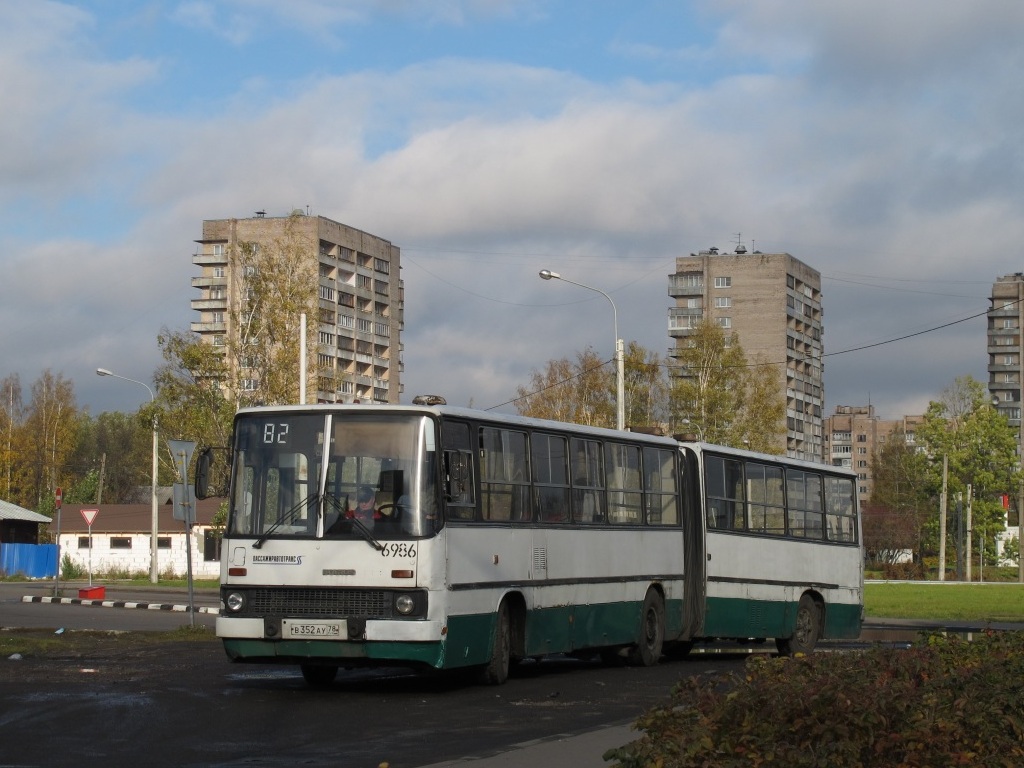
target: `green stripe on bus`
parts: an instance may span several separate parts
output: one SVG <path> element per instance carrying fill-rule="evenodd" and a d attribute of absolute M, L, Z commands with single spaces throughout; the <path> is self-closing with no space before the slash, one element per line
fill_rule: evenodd
<path fill-rule="evenodd" d="M 225 651 L 230 659 L 239 661 L 264 659 L 299 664 L 309 660 L 355 660 L 398 661 L 422 663 L 437 668 L 441 668 L 445 645 L 441 642 L 363 642 L 327 641 L 233 639 L 225 638 L 224 643 Z"/>
<path fill-rule="evenodd" d="M 526 621 L 525 657 L 555 653 L 571 652 L 575 650 L 632 644 L 638 636 L 642 601 L 627 602 L 553 607 L 531 611 Z M 495 622 L 495 614 L 477 614 L 449 617 L 445 666 L 487 663 L 491 652 Z M 677 636 L 682 626 L 682 600 L 673 600 L 666 607 L 666 637 Z"/>
<path fill-rule="evenodd" d="M 789 637 L 793 631 L 797 609 L 797 602 L 768 601 L 722 598 L 708 598 L 702 635 L 709 637 L 736 638 L 771 637 Z M 834 603 L 826 606 L 825 626 L 821 636 L 825 638 L 857 638 L 860 633 L 860 605 Z"/>

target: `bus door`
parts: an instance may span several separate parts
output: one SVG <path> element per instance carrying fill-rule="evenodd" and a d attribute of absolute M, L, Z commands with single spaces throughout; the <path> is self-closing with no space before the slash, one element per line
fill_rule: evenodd
<path fill-rule="evenodd" d="M 684 610 L 682 639 L 689 639 L 703 635 L 705 621 L 707 564 L 706 545 L 706 521 L 703 513 L 704 507 L 703 481 L 698 454 L 693 449 L 681 447 L 681 457 L 683 524 Z"/>

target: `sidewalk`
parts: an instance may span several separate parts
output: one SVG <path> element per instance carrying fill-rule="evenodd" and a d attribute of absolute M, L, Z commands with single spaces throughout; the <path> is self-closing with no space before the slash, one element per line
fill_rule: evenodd
<path fill-rule="evenodd" d="M 456 765 L 462 768 L 543 768 L 547 766 L 558 766 L 562 768 L 592 768 L 609 765 L 602 757 L 607 750 L 624 746 L 641 737 L 642 733 L 633 729 L 632 724 L 622 724 L 603 728 L 581 734 L 560 736 L 549 739 L 515 745 L 498 754 L 482 757 L 468 756 L 457 760 L 434 763 L 418 768 L 448 768 Z"/>

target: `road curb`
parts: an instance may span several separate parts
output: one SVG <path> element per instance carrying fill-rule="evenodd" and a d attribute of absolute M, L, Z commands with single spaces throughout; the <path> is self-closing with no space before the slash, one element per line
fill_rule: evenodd
<path fill-rule="evenodd" d="M 23 596 L 22 603 L 41 603 L 64 604 L 94 606 L 115 608 L 181 612 L 189 613 L 189 606 L 177 604 L 159 603 L 113 600 L 106 600 L 79 598 L 66 598 L 35 596 Z M 198 606 L 193 608 L 193 612 L 198 613 L 217 614 L 219 609 L 205 606 Z"/>

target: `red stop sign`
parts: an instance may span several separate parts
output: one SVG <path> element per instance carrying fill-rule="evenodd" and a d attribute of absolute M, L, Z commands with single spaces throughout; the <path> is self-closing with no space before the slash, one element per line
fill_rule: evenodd
<path fill-rule="evenodd" d="M 59 509 L 61 508 L 62 500 L 62 490 L 59 486 L 55 491 L 55 500 L 56 508 Z"/>

